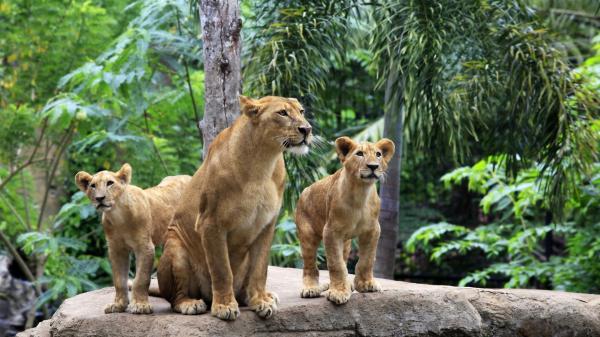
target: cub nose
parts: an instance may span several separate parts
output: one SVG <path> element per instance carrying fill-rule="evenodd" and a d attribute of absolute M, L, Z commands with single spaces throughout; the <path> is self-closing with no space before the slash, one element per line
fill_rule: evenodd
<path fill-rule="evenodd" d="M 309 126 L 304 126 L 298 127 L 299 132 L 303 134 L 305 137 L 309 135 L 312 129 L 312 127 L 308 125 Z"/>
<path fill-rule="evenodd" d="M 105 196 L 101 196 L 94 198 L 97 200 L 95 201 L 102 202 L 105 198 Z"/>
<path fill-rule="evenodd" d="M 379 166 L 379 164 L 367 164 L 366 166 L 372 170 L 372 171 L 376 170 Z"/>

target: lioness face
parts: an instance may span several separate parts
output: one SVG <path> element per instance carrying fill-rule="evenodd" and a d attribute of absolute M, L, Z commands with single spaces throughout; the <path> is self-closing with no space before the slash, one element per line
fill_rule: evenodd
<path fill-rule="evenodd" d="M 244 96 L 240 96 L 240 101 L 241 111 L 255 123 L 263 133 L 265 140 L 286 151 L 296 154 L 307 154 L 313 138 L 312 128 L 305 118 L 304 113 L 304 109 L 298 100 L 294 98 L 288 98 L 273 96 L 269 96 L 256 100 Z"/>
<path fill-rule="evenodd" d="M 387 168 L 389 160 L 393 157 L 395 146 L 391 140 L 384 138 L 374 144 L 369 142 L 357 143 L 347 137 L 341 137 L 336 140 L 336 151 L 343 164 L 345 170 L 351 173 L 351 175 L 364 182 L 369 183 L 373 183 L 381 178 L 384 174 Z"/>
<path fill-rule="evenodd" d="M 124 164 L 118 172 L 104 171 L 99 172 L 92 176 L 88 173 L 83 171 L 78 172 L 75 177 L 76 183 L 80 189 L 86 194 L 96 208 L 101 212 L 110 211 L 124 191 L 128 183 L 130 183 L 132 170 L 130 164 Z"/>

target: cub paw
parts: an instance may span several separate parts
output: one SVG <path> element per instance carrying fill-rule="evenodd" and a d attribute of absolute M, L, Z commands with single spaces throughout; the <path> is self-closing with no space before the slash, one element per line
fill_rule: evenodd
<path fill-rule="evenodd" d="M 240 314 L 240 310 L 239 310 L 237 302 L 233 301 L 228 304 L 218 304 L 213 302 L 211 309 L 211 314 L 216 317 L 223 320 L 235 320 Z"/>
<path fill-rule="evenodd" d="M 355 279 L 354 284 L 355 287 L 357 291 L 362 293 L 369 292 L 380 292 L 383 290 L 382 289 L 379 283 L 373 279 L 365 281 L 360 281 Z"/>
<path fill-rule="evenodd" d="M 201 314 L 207 311 L 207 307 L 204 301 L 200 299 L 188 299 L 176 304 L 173 308 L 174 311 L 186 315 L 192 315 Z"/>
<path fill-rule="evenodd" d="M 153 311 L 151 304 L 146 301 L 142 302 L 134 302 L 130 304 L 127 308 L 128 311 L 133 314 L 151 314 Z"/>
<path fill-rule="evenodd" d="M 263 296 L 253 299 L 249 300 L 249 305 L 250 309 L 256 312 L 259 317 L 267 319 L 271 317 L 277 310 L 277 304 L 279 303 L 279 299 L 277 295 L 270 292 L 266 292 Z"/>
<path fill-rule="evenodd" d="M 109 304 L 105 306 L 104 310 L 105 314 L 125 312 L 127 307 L 127 303 L 123 302 L 115 302 Z"/>
<path fill-rule="evenodd" d="M 325 292 L 325 295 L 327 299 L 335 304 L 339 305 L 347 303 L 350 298 L 351 294 L 351 291 L 332 289 L 330 289 Z"/>

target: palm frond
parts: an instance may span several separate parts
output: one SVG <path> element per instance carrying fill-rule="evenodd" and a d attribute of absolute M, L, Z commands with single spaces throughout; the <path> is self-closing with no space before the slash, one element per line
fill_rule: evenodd
<path fill-rule="evenodd" d="M 534 161 L 544 162 L 554 173 L 554 179 L 550 186 L 556 201 L 560 199 L 572 175 L 586 172 L 591 162 L 593 137 L 586 126 L 592 113 L 597 106 L 596 94 L 589 92 L 574 79 L 564 54 L 550 43 L 549 36 L 532 9 L 517 1 L 491 1 L 483 2 L 461 1 L 417 1 L 408 0 L 387 2 L 374 15 L 378 24 L 374 40 L 374 52 L 378 60 L 381 85 L 394 73 L 399 78 L 394 85 L 394 100 L 405 105 L 405 120 L 409 141 L 418 148 L 431 148 L 442 154 L 449 152 L 460 160 L 471 154 L 484 150 L 489 154 L 508 153 L 508 165 L 513 171 Z"/>

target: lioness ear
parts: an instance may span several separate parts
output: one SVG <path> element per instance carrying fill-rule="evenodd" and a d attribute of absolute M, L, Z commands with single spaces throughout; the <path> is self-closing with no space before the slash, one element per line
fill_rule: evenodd
<path fill-rule="evenodd" d="M 127 163 L 125 163 L 116 174 L 123 184 L 129 184 L 131 181 L 132 170 L 131 166 Z"/>
<path fill-rule="evenodd" d="M 336 151 L 341 162 L 345 162 L 344 161 L 349 153 L 355 148 L 356 144 L 353 140 L 348 137 L 344 136 L 343 137 L 337 138 L 335 142 L 336 150 Z"/>
<path fill-rule="evenodd" d="M 241 95 L 239 95 L 240 108 L 242 113 L 249 117 L 254 117 L 258 114 L 259 106 L 257 101 L 251 98 Z"/>
<path fill-rule="evenodd" d="M 84 192 L 86 191 L 92 179 L 92 175 L 84 171 L 79 171 L 75 176 L 75 181 L 80 190 Z"/>
<path fill-rule="evenodd" d="M 375 144 L 382 152 L 383 159 L 388 163 L 391 159 L 395 151 L 395 146 L 394 142 L 386 138 L 384 138 L 380 140 Z"/>

